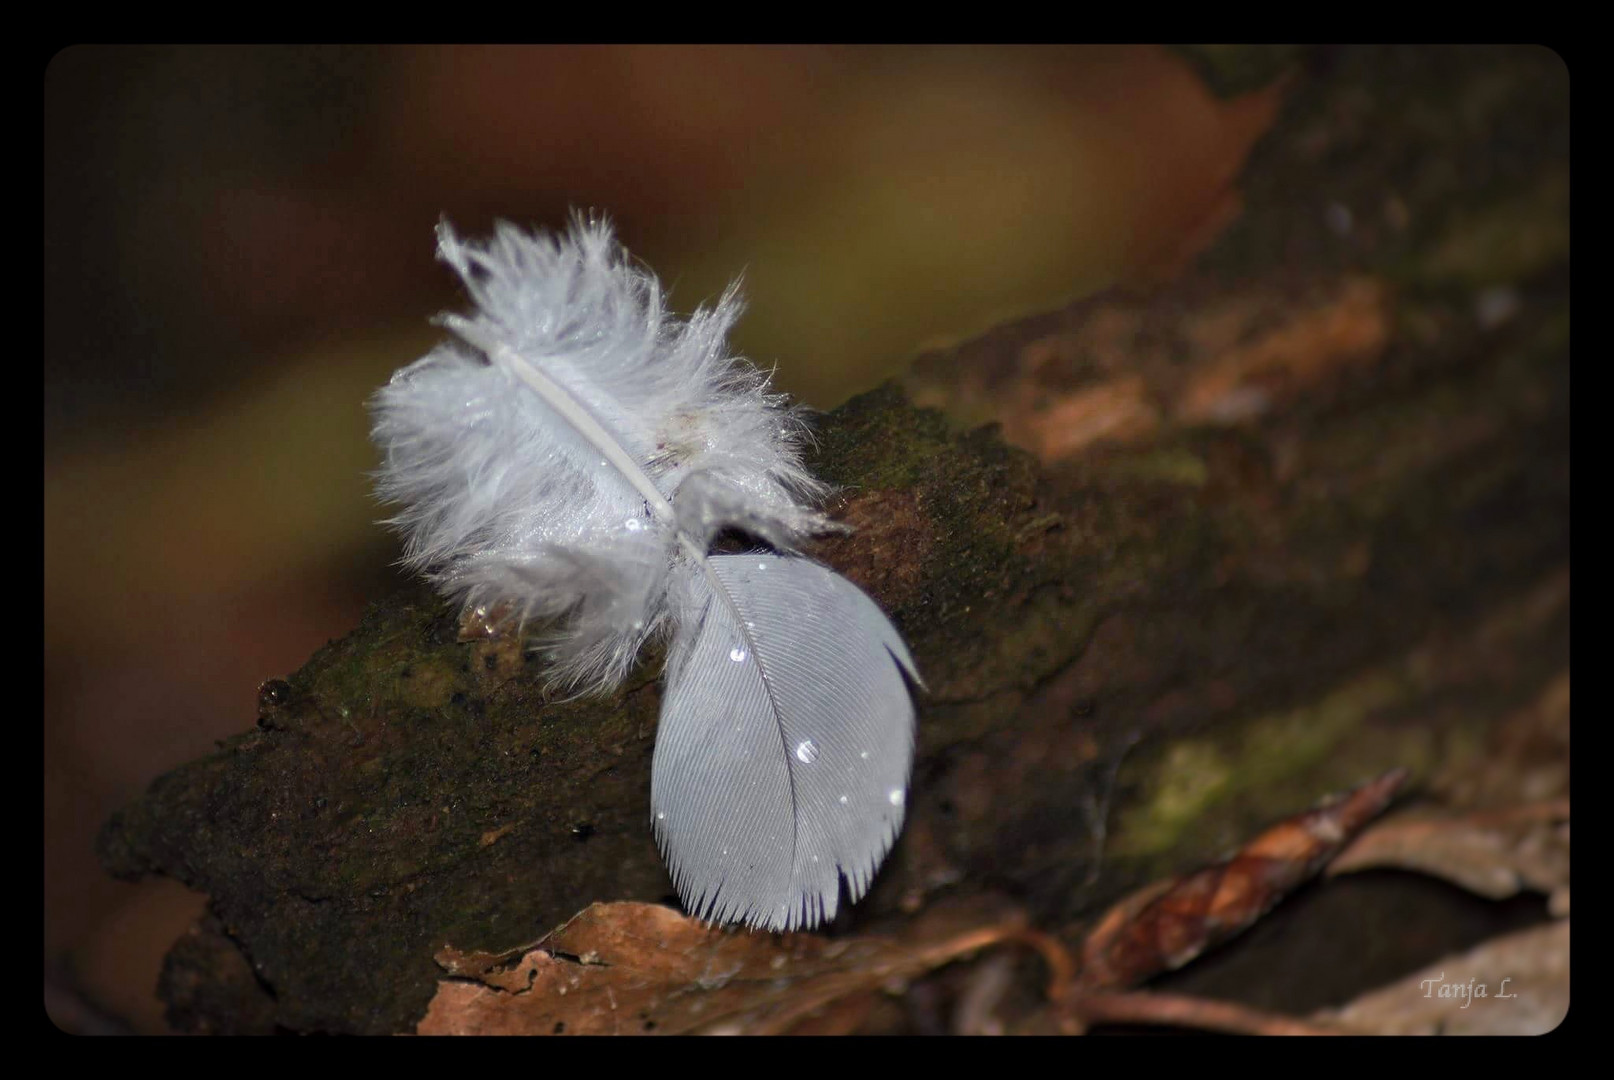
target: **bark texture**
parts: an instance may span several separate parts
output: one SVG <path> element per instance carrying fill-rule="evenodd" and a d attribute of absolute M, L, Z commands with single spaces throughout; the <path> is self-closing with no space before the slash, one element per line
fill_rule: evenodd
<path fill-rule="evenodd" d="M 1140 881 L 1211 858 L 1272 819 L 1397 765 L 1425 780 L 1459 768 L 1501 718 L 1532 700 L 1569 665 L 1569 466 L 1568 72 L 1545 50 L 1427 49 L 1189 53 L 1222 86 L 1243 91 L 1287 70 L 1281 115 L 1238 181 L 1244 212 L 1190 273 L 1147 295 L 1106 294 L 920 358 L 908 380 L 856 399 L 821 420 L 816 469 L 843 490 L 839 516 L 858 530 L 816 554 L 867 589 L 903 629 L 926 680 L 908 828 L 854 921 L 901 917 L 940 891 L 1009 893 L 1049 930 L 1067 930 Z M 105 827 L 100 848 L 114 875 L 168 874 L 211 896 L 211 915 L 175 946 L 162 987 L 174 1022 L 187 1030 L 411 1031 L 435 989 L 439 948 L 498 951 L 534 940 L 595 900 L 665 900 L 672 893 L 646 820 L 661 657 L 648 655 L 626 688 L 609 699 L 563 702 L 545 697 L 540 667 L 513 642 L 460 642 L 456 614 L 421 587 L 376 602 L 359 627 L 263 691 L 259 726 L 165 777 Z"/>

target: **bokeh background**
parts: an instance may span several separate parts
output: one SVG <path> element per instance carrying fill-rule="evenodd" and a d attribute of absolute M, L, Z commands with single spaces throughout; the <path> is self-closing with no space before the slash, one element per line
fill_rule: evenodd
<path fill-rule="evenodd" d="M 114 883 L 95 864 L 93 838 L 107 816 L 163 772 L 254 723 L 258 683 L 298 668 L 311 651 L 353 627 L 367 598 L 392 586 L 396 549 L 368 492 L 365 396 L 438 337 L 427 317 L 460 304 L 450 274 L 433 260 L 433 228 L 440 215 L 474 235 L 497 218 L 558 227 L 573 207 L 608 212 L 629 248 L 660 274 L 683 312 L 713 297 L 741 271 L 750 307 L 734 343 L 807 403 L 825 409 L 900 372 L 918 351 L 1116 284 L 1140 288 L 1184 262 L 1237 208 L 1230 184 L 1277 103 L 1275 92 L 1217 101 L 1182 57 L 1155 47 L 975 48 L 632 47 L 156 48 L 73 48 L 52 58 L 44 77 L 44 453 L 45 457 L 44 958 L 46 1008 L 59 1025 L 77 1031 L 164 1030 L 154 987 L 163 953 L 206 903 L 172 882 Z"/>

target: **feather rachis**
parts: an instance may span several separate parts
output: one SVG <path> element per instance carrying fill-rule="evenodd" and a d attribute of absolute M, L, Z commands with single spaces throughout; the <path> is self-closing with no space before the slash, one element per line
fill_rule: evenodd
<path fill-rule="evenodd" d="M 569 687 L 596 692 L 620 684 L 646 640 L 665 636 L 671 643 L 652 783 L 655 832 L 681 897 L 701 917 L 779 929 L 811 926 L 835 914 L 842 877 L 854 902 L 863 894 L 901 827 L 912 747 L 913 707 L 903 675 L 918 678 L 900 636 L 864 593 L 831 571 L 791 554 L 807 536 L 837 528 L 813 507 L 826 489 L 801 463 L 807 427 L 762 373 L 726 352 L 725 338 L 741 307 L 735 289 L 682 323 L 669 316 L 656 278 L 629 261 L 604 222 L 578 220 L 566 236 L 532 235 L 502 223 L 487 243 L 462 242 L 445 223 L 439 229 L 439 256 L 460 275 L 476 307 L 440 320 L 457 338 L 400 371 L 372 402 L 384 460 L 377 491 L 402 507 L 390 522 L 405 534 L 405 562 L 468 606 L 500 604 L 519 620 L 548 623 L 536 644 L 550 657 L 552 678 Z M 774 551 L 742 556 L 708 555 L 714 538 L 732 529 L 768 544 Z"/>
<path fill-rule="evenodd" d="M 462 601 L 489 596 L 491 579 L 519 577 L 567 549 L 596 547 L 619 540 L 646 506 L 629 481 L 598 467 L 598 447 L 555 413 L 551 399 L 520 391 L 514 367 L 499 360 L 506 353 L 558 383 L 596 419 L 665 501 L 700 463 L 748 445 L 754 453 L 741 472 L 762 503 L 787 512 L 814 483 L 800 464 L 797 427 L 753 369 L 726 356 L 722 341 L 740 306 L 734 294 L 684 323 L 669 317 L 654 277 L 628 263 L 605 223 L 579 221 L 566 237 L 535 236 L 502 224 L 487 244 L 462 242 L 446 224 L 439 227 L 439 254 L 462 278 L 476 305 L 472 312 L 443 320 L 465 344 L 447 343 L 403 370 L 375 397 L 375 435 L 386 456 L 377 489 L 382 497 L 403 507 L 390 522 L 405 534 L 405 561 Z M 610 684 L 627 670 L 615 655 L 595 673 L 581 660 L 563 673 L 568 682 Z M 538 604 L 517 595 L 515 607 L 543 615 L 571 605 L 549 598 Z M 622 632 L 622 651 L 633 651 L 642 640 L 630 624 Z M 776 432 L 768 441 L 755 437 L 764 429 Z"/>

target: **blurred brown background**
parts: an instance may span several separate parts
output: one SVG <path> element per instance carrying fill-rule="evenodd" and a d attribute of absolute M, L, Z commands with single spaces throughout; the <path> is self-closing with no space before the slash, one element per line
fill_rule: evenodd
<path fill-rule="evenodd" d="M 45 608 L 45 994 L 49 1013 L 69 1030 L 164 1030 L 154 988 L 161 957 L 205 902 L 168 881 L 123 885 L 102 875 L 91 848 L 101 822 L 161 773 L 253 723 L 258 683 L 297 668 L 312 650 L 352 627 L 366 598 L 390 586 L 395 549 L 368 494 L 365 396 L 437 337 L 427 317 L 461 302 L 431 251 L 439 214 L 474 235 L 496 218 L 556 227 L 572 207 L 608 211 L 626 244 L 672 287 L 674 307 L 687 312 L 743 270 L 750 307 L 734 344 L 811 405 L 826 408 L 899 372 L 919 349 L 1122 282 L 1145 283 L 1181 261 L 1236 209 L 1228 184 L 1277 103 L 1275 94 L 1216 102 L 1181 58 L 1153 47 L 996 48 L 514 47 L 470 48 L 105 48 L 74 48 L 53 58 L 45 74 L 44 248 Z"/>

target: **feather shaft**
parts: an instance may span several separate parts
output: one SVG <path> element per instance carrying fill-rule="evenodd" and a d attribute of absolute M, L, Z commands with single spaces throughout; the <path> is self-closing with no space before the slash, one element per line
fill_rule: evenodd
<path fill-rule="evenodd" d="M 477 309 L 439 320 L 458 338 L 399 371 L 373 399 L 374 436 L 384 453 L 378 491 L 404 508 L 390 522 L 406 534 L 405 562 L 468 606 L 507 602 L 517 617 L 550 623 L 541 642 L 559 682 L 602 692 L 620 684 L 647 638 L 663 634 L 671 641 L 652 768 L 652 827 L 681 898 L 700 917 L 780 930 L 812 927 L 836 914 L 843 880 L 853 902 L 863 896 L 901 827 L 913 750 L 914 708 L 906 680 L 919 678 L 901 636 L 873 601 L 847 579 L 793 552 L 806 536 L 839 528 L 808 504 L 825 489 L 801 463 L 802 425 L 761 373 L 726 351 L 723 339 L 739 308 L 733 292 L 683 323 L 666 315 L 656 279 L 629 263 L 604 223 L 579 221 L 568 236 L 553 238 L 501 225 L 486 244 L 463 243 L 444 222 L 439 228 L 439 256 L 459 273 Z M 712 540 L 726 532 L 747 535 L 774 550 L 712 555 Z"/>
<path fill-rule="evenodd" d="M 670 523 L 676 520 L 675 509 L 621 444 L 589 411 L 584 404 L 507 345 L 478 332 L 475 326 L 463 319 L 453 318 L 446 323 L 455 332 L 532 389 L 559 415 L 596 448 L 644 498 L 651 511 L 662 521 Z"/>

